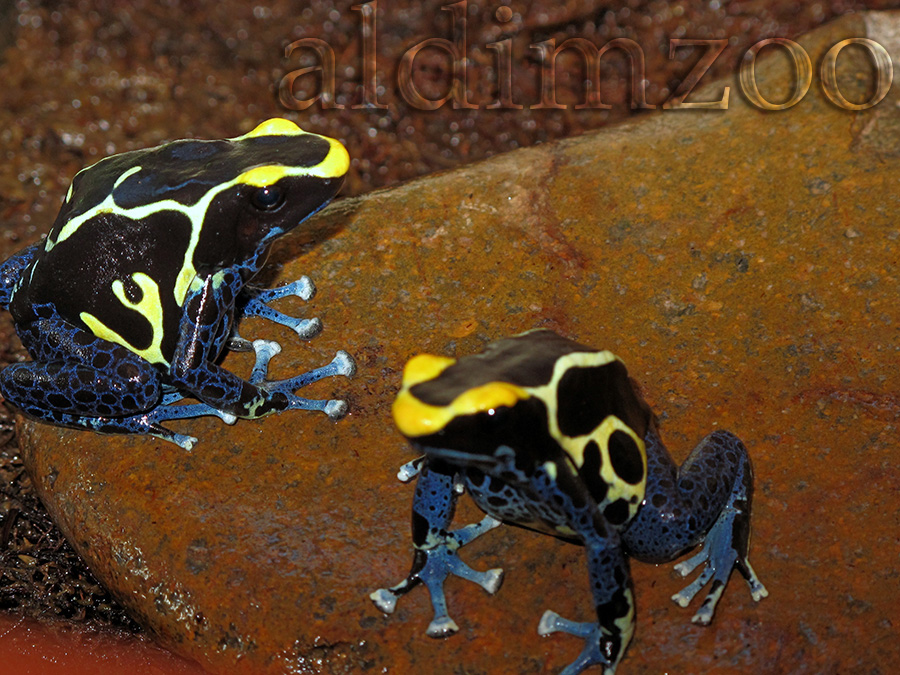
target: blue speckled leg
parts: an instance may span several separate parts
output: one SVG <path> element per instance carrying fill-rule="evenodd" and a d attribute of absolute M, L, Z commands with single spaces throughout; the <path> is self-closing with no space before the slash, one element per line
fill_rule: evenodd
<path fill-rule="evenodd" d="M 672 599 L 685 607 L 707 583 L 712 582 L 710 591 L 692 620 L 704 625 L 709 623 L 733 568 L 737 567 L 748 581 L 753 600 L 759 600 L 768 594 L 753 570 L 748 559 L 753 478 L 749 456 L 743 443 L 728 431 L 715 431 L 700 442 L 680 468 L 676 466 L 655 431 L 651 431 L 646 438 L 648 461 L 648 478 L 645 499 L 636 517 L 626 525 L 623 536 L 629 554 L 645 561 L 657 563 L 671 560 L 699 543 L 703 546 L 698 554 L 675 567 L 684 577 L 702 563 L 707 564 L 697 579 Z"/>
<path fill-rule="evenodd" d="M 314 297 L 316 289 L 309 277 L 303 276 L 298 280 L 274 289 L 267 289 L 250 286 L 244 286 L 239 296 L 236 311 L 238 317 L 258 316 L 290 328 L 302 339 L 311 339 L 322 331 L 322 323 L 318 318 L 304 319 L 289 316 L 270 307 L 268 303 L 281 298 L 292 296 L 308 301 Z M 235 351 L 249 351 L 252 343 L 238 334 L 236 325 L 228 346 Z"/>
<path fill-rule="evenodd" d="M 170 382 L 216 410 L 240 418 L 253 419 L 292 409 L 324 411 L 333 421 L 347 413 L 346 402 L 334 400 L 311 400 L 294 395 L 295 391 L 324 377 L 339 375 L 352 376 L 355 372 L 355 364 L 349 354 L 340 350 L 331 363 L 323 367 L 287 380 L 271 381 L 264 379 L 269 358 L 281 349 L 276 343 L 268 342 L 252 345 L 257 350 L 256 381 L 245 380 L 219 366 L 214 360 L 224 343 L 221 339 L 226 327 L 223 317 L 227 317 L 230 300 L 239 292 L 240 275 L 232 270 L 226 270 L 203 280 L 202 284 L 190 290 L 185 300 L 177 341 L 169 370 Z M 207 347 L 207 351 L 197 349 L 198 345 Z"/>
<path fill-rule="evenodd" d="M 146 416 L 152 423 L 167 420 L 192 418 L 202 416 L 217 416 L 229 425 L 236 422 L 236 416 L 204 403 L 198 403 L 182 405 L 169 405 L 181 399 L 183 395 L 177 392 L 171 392 L 166 395 L 161 406 Z M 344 351 L 339 351 L 331 363 L 292 379 L 267 384 L 289 387 L 302 382 L 298 387 L 305 386 L 322 378 L 338 375 L 352 375 L 354 368 L 353 360 Z M 255 340 L 251 345 L 256 353 L 256 360 L 249 381 L 253 384 L 264 386 L 270 359 L 281 351 L 280 345 L 275 341 Z M 305 404 L 294 407 L 325 412 L 333 419 L 340 419 L 346 412 L 346 403 L 342 401 L 316 400 L 304 399 L 291 395 L 292 398 Z"/>
<path fill-rule="evenodd" d="M 557 503 L 558 509 L 555 521 L 575 532 L 584 543 L 592 596 L 597 622 L 576 622 L 568 620 L 549 610 L 544 613 L 538 625 L 538 633 L 543 636 L 558 632 L 564 632 L 582 639 L 585 643 L 579 656 L 562 671 L 562 675 L 576 675 L 592 665 L 602 664 L 604 675 L 613 675 L 617 666 L 633 636 L 635 620 L 635 612 L 630 571 L 618 531 L 608 523 L 584 486 L 572 481 L 572 489 L 582 491 L 569 494 L 560 493 L 558 486 L 559 481 L 573 478 L 560 475 L 552 478 L 544 469 L 538 469 L 529 487 L 529 499 L 541 504 Z M 566 470 L 564 465 L 557 470 Z"/>
<path fill-rule="evenodd" d="M 181 394 L 160 396 L 156 372 L 151 368 L 145 371 L 148 377 L 142 386 L 129 389 L 130 382 L 111 378 L 105 373 L 80 364 L 27 362 L 12 365 L 0 372 L 0 391 L 5 398 L 31 417 L 57 425 L 91 430 L 101 433 L 149 434 L 177 444 L 188 450 L 197 442 L 195 438 L 173 432 L 159 425 L 161 420 L 215 413 L 196 411 L 195 415 L 171 414 L 167 412 L 194 406 L 165 406 L 168 401 L 181 399 Z M 78 400 L 93 402 L 90 408 L 79 408 Z M 83 382 L 90 382 L 90 387 L 85 389 L 77 388 Z M 98 408 L 108 414 L 97 414 Z"/>
<path fill-rule="evenodd" d="M 257 357 L 251 376 L 250 382 L 268 391 L 281 393 L 286 396 L 292 409 L 317 410 L 324 412 L 333 420 L 341 419 L 347 412 L 347 403 L 341 400 L 318 400 L 302 398 L 292 393 L 323 378 L 341 375 L 351 377 L 356 373 L 356 364 L 347 351 L 339 350 L 332 361 L 327 365 L 285 380 L 265 381 L 270 359 L 282 349 L 279 344 L 273 341 L 257 340 L 252 343 Z"/>
<path fill-rule="evenodd" d="M 10 365 L 0 372 L 0 395 L 30 416 L 53 424 L 94 430 L 104 433 L 150 433 L 183 446 L 192 439 L 171 432 L 156 424 L 149 411 L 165 400 L 159 373 L 152 365 L 125 348 L 101 339 L 60 319 L 50 307 L 37 307 L 42 317 L 20 330 L 19 335 L 35 361 Z"/>
<path fill-rule="evenodd" d="M 453 531 L 447 531 L 453 518 L 458 494 L 454 475 L 432 469 L 427 462 L 420 466 L 413 505 L 412 528 L 415 551 L 413 563 L 409 575 L 395 587 L 378 589 L 369 596 L 381 611 L 389 614 L 394 611 L 398 598 L 422 583 L 428 588 L 435 616 L 426 631 L 430 637 L 445 637 L 457 632 L 458 626 L 449 615 L 442 585 L 448 576 L 455 575 L 476 583 L 493 595 L 502 583 L 502 569 L 496 569 L 480 572 L 471 568 L 458 557 L 458 550 L 477 537 L 499 525 L 500 521 L 488 516 L 478 523 Z"/>
<path fill-rule="evenodd" d="M 44 244 L 40 243 L 26 248 L 11 256 L 0 264 L 0 306 L 7 308 L 11 300 L 12 292 L 16 285 L 20 282 L 22 274 L 25 269 L 32 261 Z"/>

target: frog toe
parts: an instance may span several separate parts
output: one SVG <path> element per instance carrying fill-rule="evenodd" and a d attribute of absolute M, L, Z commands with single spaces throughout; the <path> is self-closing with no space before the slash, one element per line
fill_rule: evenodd
<path fill-rule="evenodd" d="M 356 362 L 349 353 L 343 350 L 339 350 L 336 354 L 332 362 L 335 368 L 337 375 L 342 375 L 348 377 L 352 377 L 356 374 L 357 370 Z"/>
<path fill-rule="evenodd" d="M 401 466 L 397 474 L 397 478 L 400 482 L 407 483 L 411 481 L 418 476 L 426 457 L 423 455 Z"/>
<path fill-rule="evenodd" d="M 498 591 L 502 584 L 504 577 L 504 572 L 502 568 L 493 568 L 483 573 L 483 581 L 478 582 L 484 590 L 493 595 Z"/>
<path fill-rule="evenodd" d="M 448 616 L 442 616 L 440 617 L 435 617 L 430 623 L 426 631 L 427 636 L 434 638 L 443 638 L 448 637 L 454 634 L 459 630 L 458 626 L 453 619 Z"/>
<path fill-rule="evenodd" d="M 335 422 L 345 417 L 349 409 L 347 402 L 342 400 L 330 400 L 326 402 L 323 410 L 328 417 Z"/>
<path fill-rule="evenodd" d="M 738 566 L 749 585 L 752 599 L 757 602 L 766 597 L 768 597 L 769 593 L 765 586 L 759 580 L 749 561 L 745 559 L 742 566 Z"/>
<path fill-rule="evenodd" d="M 538 635 L 546 636 L 556 632 L 563 632 L 574 636 L 583 639 L 585 643 L 581 653 L 574 661 L 561 671 L 561 675 L 576 675 L 592 665 L 603 664 L 603 675 L 613 675 L 615 671 L 615 664 L 611 664 L 609 660 L 601 646 L 606 641 L 597 622 L 577 622 L 566 619 L 551 610 L 547 610 L 541 617 L 538 627 Z"/>
<path fill-rule="evenodd" d="M 173 433 L 169 439 L 186 451 L 190 451 L 199 440 L 195 437 L 188 435 Z"/>
<path fill-rule="evenodd" d="M 385 588 L 381 588 L 369 594 L 369 597 L 380 611 L 386 614 L 392 614 L 396 607 L 397 601 L 399 596 L 394 593 L 389 589 Z"/>
<path fill-rule="evenodd" d="M 734 532 L 741 532 L 744 527 L 749 527 L 748 516 L 745 512 L 729 508 L 722 513 L 705 538 L 698 553 L 675 566 L 675 570 L 683 576 L 687 576 L 700 566 L 705 565 L 697 578 L 689 585 L 672 596 L 672 600 L 681 606 L 686 607 L 700 591 L 711 582 L 710 589 L 701 606 L 692 618 L 693 622 L 702 625 L 707 625 L 711 622 L 718 602 L 727 584 L 733 569 L 737 567 L 747 581 L 753 600 L 758 601 L 767 596 L 768 592 L 756 575 L 748 560 L 746 543 L 748 538 L 744 536 L 735 536 Z"/>
<path fill-rule="evenodd" d="M 491 595 L 495 594 L 499 589 L 502 584 L 504 573 L 502 568 L 493 568 L 483 572 L 476 570 L 468 565 L 457 556 L 448 554 L 446 563 L 449 573 L 469 581 L 475 583 Z"/>
<path fill-rule="evenodd" d="M 252 349 L 255 353 L 255 362 L 249 380 L 253 384 L 258 384 L 264 381 L 268 373 L 269 363 L 274 356 L 280 353 L 282 349 L 280 343 L 269 340 L 257 339 L 251 342 Z"/>
<path fill-rule="evenodd" d="M 340 350 L 336 354 L 332 361 L 326 365 L 288 379 L 283 380 L 257 381 L 253 383 L 270 391 L 290 394 L 312 383 L 328 377 L 341 376 L 351 377 L 356 371 L 355 362 L 347 352 Z M 265 367 L 259 367 L 260 356 L 258 352 L 257 357 L 258 361 L 254 371 L 254 377 L 258 377 L 258 372 L 265 372 Z M 292 405 L 291 407 L 309 407 L 302 405 Z"/>
<path fill-rule="evenodd" d="M 279 288 L 274 290 L 282 291 L 278 297 L 282 297 L 285 295 L 293 295 L 305 301 L 311 300 L 315 295 L 317 290 L 315 285 L 309 277 L 304 275 L 295 281 Z"/>
<path fill-rule="evenodd" d="M 282 323 L 290 328 L 302 339 L 308 340 L 314 338 L 322 332 L 323 328 L 323 324 L 321 320 L 317 318 L 307 319 L 295 319 L 288 321 L 289 317 L 285 317 L 286 321 Z"/>

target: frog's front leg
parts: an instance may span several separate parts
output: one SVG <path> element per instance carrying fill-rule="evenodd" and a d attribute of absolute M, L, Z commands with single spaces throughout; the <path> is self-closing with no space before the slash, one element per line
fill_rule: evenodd
<path fill-rule="evenodd" d="M 11 301 L 13 290 L 20 281 L 22 273 L 25 269 L 32 261 L 42 247 L 42 244 L 35 244 L 11 256 L 0 264 L 0 306 L 6 308 Z"/>
<path fill-rule="evenodd" d="M 752 598 L 758 601 L 769 594 L 749 563 L 750 521 L 753 486 L 752 466 L 746 448 L 736 436 L 726 431 L 717 431 L 703 439 L 679 468 L 675 465 L 655 431 L 651 429 L 647 436 L 648 478 L 645 498 L 635 518 L 627 524 L 623 537 L 629 553 L 642 560 L 657 563 L 671 560 L 699 543 L 703 545 L 698 554 L 675 567 L 684 577 L 704 562 L 706 566 L 696 580 L 672 598 L 684 608 L 707 583 L 712 582 L 710 591 L 692 620 L 704 625 L 709 623 L 732 571 L 736 566 L 747 580 Z"/>
<path fill-rule="evenodd" d="M 347 352 L 339 351 L 331 363 L 323 367 L 286 380 L 270 381 L 265 379 L 270 352 L 261 366 L 258 360 L 252 381 L 245 380 L 217 365 L 212 359 L 228 308 L 228 299 L 234 297 L 234 289 L 226 281 L 237 277 L 232 272 L 223 272 L 206 279 L 198 288 L 194 288 L 186 300 L 177 343 L 170 370 L 170 377 L 176 386 L 189 392 L 203 403 L 221 413 L 251 419 L 290 409 L 320 410 L 336 421 L 347 411 L 346 402 L 333 400 L 310 400 L 294 395 L 295 391 L 321 378 L 338 375 L 352 376 L 355 372 L 355 364 Z"/>
<path fill-rule="evenodd" d="M 398 598 L 423 582 L 428 589 L 435 615 L 426 632 L 431 637 L 445 637 L 457 632 L 458 626 L 449 615 L 442 585 L 448 576 L 455 575 L 476 583 L 492 595 L 498 590 L 502 581 L 502 569 L 494 569 L 482 573 L 471 568 L 458 557 L 458 550 L 470 541 L 499 525 L 500 521 L 488 516 L 478 523 L 453 531 L 448 530 L 452 521 L 458 496 L 454 474 L 434 469 L 426 460 L 419 470 L 413 505 L 412 534 L 415 551 L 411 570 L 405 579 L 394 587 L 378 589 L 369 596 L 381 612 L 390 613 L 394 611 Z"/>
<path fill-rule="evenodd" d="M 618 530 L 607 521 L 584 485 L 561 473 L 569 471 L 566 464 L 556 464 L 556 480 L 552 479 L 545 469 L 539 470 L 531 485 L 532 498 L 543 504 L 558 504 L 567 529 L 574 531 L 585 546 L 589 579 L 596 618 L 596 622 L 577 622 L 562 618 L 555 612 L 548 610 L 543 614 L 538 626 L 538 632 L 542 637 L 559 631 L 581 638 L 585 643 L 578 657 L 562 671 L 560 675 L 576 675 L 592 665 L 602 664 L 604 675 L 613 675 L 633 635 L 635 622 L 635 611 L 630 571 Z M 569 486 L 572 492 L 564 493 L 558 489 L 561 481 Z"/>
<path fill-rule="evenodd" d="M 269 289 L 246 285 L 241 290 L 236 307 L 236 314 L 239 319 L 250 316 L 257 316 L 287 327 L 293 331 L 302 339 L 310 339 L 318 335 L 322 329 L 322 323 L 318 318 L 304 319 L 289 316 L 269 306 L 269 303 L 277 299 L 293 296 L 309 302 L 314 296 L 317 290 L 310 278 L 303 275 L 301 278 L 291 283 L 275 288 Z M 235 351 L 249 351 L 252 343 L 238 335 L 238 324 L 237 322 L 228 346 Z"/>

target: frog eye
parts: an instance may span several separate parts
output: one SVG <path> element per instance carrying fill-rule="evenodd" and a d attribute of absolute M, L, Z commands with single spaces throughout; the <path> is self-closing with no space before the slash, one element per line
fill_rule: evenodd
<path fill-rule="evenodd" d="M 284 192 L 277 187 L 271 186 L 256 189 L 251 196 L 251 202 L 254 207 L 262 211 L 270 211 L 276 209 L 284 202 L 285 196 Z"/>

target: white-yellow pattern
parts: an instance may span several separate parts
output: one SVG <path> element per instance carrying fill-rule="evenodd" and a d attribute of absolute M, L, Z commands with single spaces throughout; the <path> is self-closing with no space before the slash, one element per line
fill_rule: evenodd
<path fill-rule="evenodd" d="M 151 324 L 152 338 L 149 348 L 138 349 L 92 314 L 83 311 L 80 315 L 81 319 L 97 337 L 123 346 L 152 363 L 168 364 L 161 351 L 161 346 L 164 333 L 162 308 L 158 284 L 146 274 L 138 272 L 132 275 L 132 279 L 142 291 L 141 298 L 136 302 L 132 302 L 125 293 L 124 283 L 119 279 L 112 281 L 112 290 L 116 298 L 126 307 L 140 313 Z"/>

